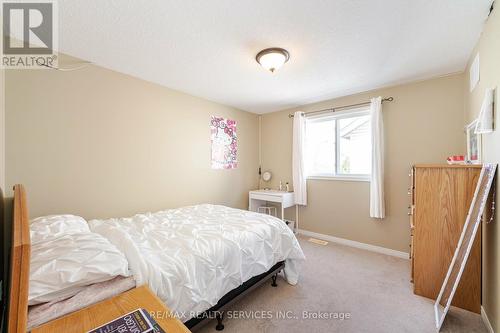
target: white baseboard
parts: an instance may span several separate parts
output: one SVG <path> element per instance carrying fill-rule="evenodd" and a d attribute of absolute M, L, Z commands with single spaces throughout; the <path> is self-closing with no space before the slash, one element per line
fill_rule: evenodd
<path fill-rule="evenodd" d="M 301 229 L 298 230 L 299 234 L 320 239 L 327 241 L 352 247 L 366 250 L 370 251 L 400 258 L 405 259 L 409 259 L 409 253 L 404 252 L 373 245 L 359 242 L 341 238 L 323 234 Z"/>
<path fill-rule="evenodd" d="M 494 333 L 494 331 L 489 320 L 487 315 L 483 307 L 481 305 L 481 316 L 484 323 L 489 333 Z"/>

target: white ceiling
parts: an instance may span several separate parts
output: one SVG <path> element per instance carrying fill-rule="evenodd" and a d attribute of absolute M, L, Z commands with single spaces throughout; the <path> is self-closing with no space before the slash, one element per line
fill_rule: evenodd
<path fill-rule="evenodd" d="M 479 36 L 492 0 L 227 0 L 106 0 L 59 0 L 59 47 L 62 52 L 88 60 L 102 66 L 197 96 L 256 113 L 265 113 L 398 83 L 433 77 L 464 70 L 468 58 Z M 290 61 L 274 74 L 266 71 L 255 62 L 256 52 L 268 47 L 284 47 L 291 53 Z"/>

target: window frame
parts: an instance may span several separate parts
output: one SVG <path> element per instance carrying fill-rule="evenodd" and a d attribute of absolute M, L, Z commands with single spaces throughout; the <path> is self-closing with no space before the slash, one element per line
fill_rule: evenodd
<path fill-rule="evenodd" d="M 332 112 L 309 116 L 306 120 L 306 130 L 308 121 L 321 120 L 325 121 L 330 120 L 335 120 L 335 169 L 333 174 L 308 174 L 306 179 L 315 180 L 329 180 L 352 181 L 370 182 L 371 177 L 371 173 L 367 174 L 344 174 L 339 172 L 340 148 L 340 132 L 338 129 L 338 120 L 341 119 L 352 118 L 358 116 L 370 115 L 370 107 L 369 106 L 358 107 Z"/>

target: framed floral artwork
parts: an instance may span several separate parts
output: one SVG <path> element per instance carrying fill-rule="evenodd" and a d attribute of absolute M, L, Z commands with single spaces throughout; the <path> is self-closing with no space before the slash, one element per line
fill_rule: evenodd
<path fill-rule="evenodd" d="M 473 122 L 466 126 L 465 130 L 466 134 L 467 146 L 467 152 L 466 159 L 467 163 L 476 164 L 482 164 L 481 147 L 482 146 L 481 139 L 481 134 L 476 134 L 475 129 L 477 124 L 477 120 L 473 121 Z"/>
<path fill-rule="evenodd" d="M 237 166 L 237 146 L 236 125 L 236 121 L 215 116 L 211 116 L 211 165 L 212 169 L 235 169 Z"/>

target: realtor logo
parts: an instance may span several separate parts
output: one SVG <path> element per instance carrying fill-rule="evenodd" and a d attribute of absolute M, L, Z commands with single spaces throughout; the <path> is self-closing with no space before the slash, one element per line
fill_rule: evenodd
<path fill-rule="evenodd" d="M 2 16 L 3 20 L 2 29 L 3 36 L 2 45 L 2 59 L 1 68 L 26 69 L 35 69 L 42 68 L 57 67 L 57 56 L 55 52 L 57 45 L 57 2 L 49 0 L 43 1 L 35 1 L 29 2 L 24 2 L 2 1 Z"/>

